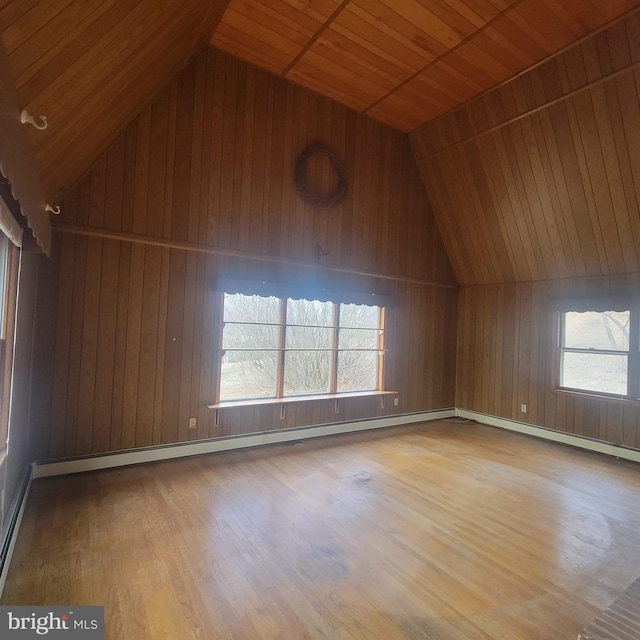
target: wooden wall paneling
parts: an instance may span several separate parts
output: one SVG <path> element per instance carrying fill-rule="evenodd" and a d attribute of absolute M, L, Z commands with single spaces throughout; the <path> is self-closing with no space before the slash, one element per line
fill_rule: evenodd
<path fill-rule="evenodd" d="M 196 64 L 192 63 L 179 78 L 177 84 L 177 94 L 178 106 L 176 115 L 175 158 L 171 172 L 171 165 L 167 165 L 167 173 L 171 173 L 174 187 L 172 192 L 173 200 L 170 205 L 171 211 L 171 225 L 169 237 L 184 240 L 190 240 L 189 233 L 190 221 L 192 217 L 191 203 L 197 192 L 192 191 L 191 176 L 195 169 L 192 156 L 193 148 L 199 143 L 194 128 L 197 121 L 194 111 L 196 68 Z M 170 141 L 160 134 L 158 138 L 166 144 Z M 150 235 L 161 235 L 156 232 L 149 230 Z"/>
<path fill-rule="evenodd" d="M 124 231 L 131 232 L 134 218 L 135 186 L 136 157 L 137 149 L 137 122 L 134 122 L 127 130 L 124 134 L 126 138 L 125 153 L 123 168 L 123 190 L 121 224 Z"/>
<path fill-rule="evenodd" d="M 171 303 L 170 292 L 170 275 L 172 252 L 169 248 L 163 247 L 161 253 L 159 269 L 158 273 L 153 273 L 152 277 L 159 279 L 158 329 L 155 363 L 155 382 L 153 416 L 153 427 L 152 444 L 163 443 L 165 375 L 168 367 L 166 354 L 170 347 L 169 341 L 173 342 L 173 338 L 168 335 L 170 329 L 169 322 L 169 307 Z"/>
<path fill-rule="evenodd" d="M 640 439 L 638 433 L 637 425 L 639 420 L 639 415 L 638 408 L 627 405 L 623 407 L 622 431 L 621 440 L 623 445 L 636 448 L 640 447 Z"/>
<path fill-rule="evenodd" d="M 201 397 L 214 397 L 212 393 L 202 394 L 202 378 L 207 361 L 211 361 L 217 356 L 211 345 L 206 349 L 200 346 L 207 344 L 205 336 L 207 329 L 206 324 L 213 324 L 213 314 L 208 314 L 204 318 L 205 298 L 212 297 L 207 295 L 208 291 L 206 276 L 206 256 L 201 254 L 195 254 L 195 264 L 193 314 L 193 334 L 191 343 L 192 355 L 190 377 L 191 382 L 189 399 L 190 417 L 196 417 L 196 430 L 189 433 L 190 439 L 201 439 L 207 436 L 209 428 L 210 412 L 205 413 L 205 404 L 199 401 Z"/>
<path fill-rule="evenodd" d="M 635 252 L 623 236 L 631 237 L 628 232 L 628 221 L 624 221 L 625 212 L 616 212 L 612 200 L 612 188 L 616 188 L 615 177 L 611 174 L 616 172 L 617 162 L 607 169 L 605 155 L 607 150 L 605 137 L 608 132 L 598 131 L 597 115 L 599 101 L 601 108 L 602 86 L 592 88 L 588 96 L 582 93 L 573 99 L 576 109 L 580 114 L 579 123 L 587 168 L 590 178 L 590 189 L 588 193 L 593 199 L 590 209 L 595 217 L 603 210 L 611 211 L 611 217 L 608 223 L 603 221 L 600 225 L 603 238 L 608 273 L 620 273 L 633 271 L 638 262 L 629 256 Z M 610 119 L 609 113 L 602 114 L 602 118 Z M 624 264 L 628 259 L 631 264 Z"/>
<path fill-rule="evenodd" d="M 101 275 L 99 285 L 100 298 L 97 337 L 95 392 L 92 421 L 93 426 L 92 449 L 102 451 L 110 449 L 111 431 L 115 426 L 112 417 L 112 405 L 114 397 L 114 383 L 115 351 L 118 298 L 120 254 L 121 244 L 114 241 L 105 241 L 103 245 Z"/>
<path fill-rule="evenodd" d="M 156 383 L 156 376 L 164 372 L 164 367 L 159 373 L 156 369 L 156 362 L 157 354 L 160 293 L 160 279 L 158 275 L 161 263 L 163 250 L 157 247 L 146 247 L 144 257 L 144 264 L 142 296 L 142 307 L 139 360 L 138 384 L 136 406 L 136 417 L 135 446 L 145 446 L 150 443 L 157 444 L 162 440 L 154 433 L 154 402 Z"/>
<path fill-rule="evenodd" d="M 72 317 L 74 308 L 73 299 L 75 276 L 74 270 L 76 237 L 64 237 L 62 241 L 60 250 L 53 259 L 60 260 L 59 269 L 57 300 L 57 313 L 55 318 L 56 336 L 53 364 L 53 381 L 51 415 L 51 432 L 49 446 L 49 454 L 53 457 L 61 456 L 65 450 L 65 436 L 67 421 L 67 389 L 69 388 Z"/>
<path fill-rule="evenodd" d="M 588 136 L 588 131 L 583 132 L 580 130 L 588 126 L 588 120 L 592 115 L 590 111 L 591 105 L 582 101 L 577 101 L 573 98 L 566 102 L 573 143 L 575 147 L 582 189 L 586 203 L 586 208 L 589 217 L 590 225 L 593 230 L 596 245 L 597 257 L 601 273 L 608 273 L 609 258 L 612 257 L 618 267 L 622 268 L 622 261 L 612 255 L 613 251 L 607 251 L 607 242 L 613 241 L 613 231 L 610 226 L 599 219 L 596 201 L 594 196 L 593 185 L 589 177 L 589 160 L 585 146 L 585 136 Z M 590 260 L 595 262 L 594 255 Z"/>
<path fill-rule="evenodd" d="M 77 443 L 79 455 L 91 453 L 93 444 L 93 429 L 94 407 L 96 387 L 98 336 L 98 327 L 100 312 L 100 293 L 102 262 L 102 256 L 104 241 L 97 239 L 89 239 L 87 246 L 86 278 L 84 284 L 84 300 L 82 334 L 81 342 L 80 381 L 78 408 L 78 422 Z"/>
<path fill-rule="evenodd" d="M 169 116 L 171 97 L 171 91 L 163 91 L 159 99 L 154 103 L 152 108 L 149 152 L 150 156 L 148 179 L 147 204 L 148 208 L 144 233 L 151 235 L 162 237 L 164 229 L 164 215 L 165 207 L 171 207 L 171 203 L 165 202 L 165 188 L 168 182 L 172 179 L 171 168 L 168 164 L 168 151 L 167 144 L 170 129 Z M 185 163 L 182 157 L 180 167 Z M 180 217 L 172 216 L 172 220 Z"/>
<path fill-rule="evenodd" d="M 73 246 L 73 279 L 65 282 L 61 282 L 61 286 L 66 286 L 72 290 L 70 326 L 70 333 L 71 339 L 69 345 L 69 369 L 66 392 L 65 431 L 65 437 L 64 448 L 67 455 L 77 455 L 79 443 L 78 434 L 78 425 L 82 352 L 82 342 L 78 337 L 82 335 L 84 320 L 85 281 L 88 242 L 87 238 L 77 237 Z M 54 245 L 61 242 L 60 235 L 56 235 Z"/>
<path fill-rule="evenodd" d="M 131 260 L 132 246 L 123 242 L 120 248 L 120 260 L 117 266 L 118 272 L 117 308 L 114 356 L 113 387 L 113 399 L 110 420 L 110 437 L 109 450 L 116 450 L 122 449 L 122 431 L 124 419 L 124 404 L 127 336 L 127 332 L 129 305 L 129 295 L 128 286 L 131 267 Z"/>
<path fill-rule="evenodd" d="M 493 415 L 627 446 L 636 446 L 639 428 L 636 403 L 556 391 L 557 379 L 555 349 L 557 328 L 555 314 L 548 310 L 548 299 L 558 296 L 602 295 L 608 291 L 633 292 L 638 284 L 638 276 L 597 279 L 481 286 L 465 288 L 460 292 L 457 367 L 457 406 Z M 521 414 L 520 404 L 527 404 L 527 414 Z"/>
<path fill-rule="evenodd" d="M 238 95 L 238 63 L 222 56 L 215 56 L 221 60 L 222 64 L 215 67 L 216 76 L 224 85 L 224 92 L 218 91 L 217 94 L 223 96 L 222 115 L 221 120 L 224 124 L 221 134 L 222 144 L 219 189 L 219 210 L 217 230 L 215 241 L 211 242 L 211 236 L 208 236 L 208 242 L 222 246 L 232 246 L 230 240 L 230 219 L 231 213 L 234 209 L 232 201 L 234 190 L 234 165 L 233 161 L 236 149 L 236 139 L 239 139 L 236 132 L 236 99 Z"/>
<path fill-rule="evenodd" d="M 252 151 L 255 99 L 255 67 L 242 67 L 239 76 L 240 83 L 241 111 L 238 115 L 239 135 L 237 139 L 238 151 L 236 158 L 236 170 L 234 176 L 234 196 L 236 213 L 231 220 L 231 247 L 243 250 L 248 250 L 247 235 L 251 213 L 250 204 L 251 186 L 253 178 L 252 167 Z"/>
<path fill-rule="evenodd" d="M 119 137 L 107 152 L 106 183 L 107 190 L 105 196 L 105 216 L 104 225 L 106 228 L 121 229 L 125 194 L 124 181 L 124 172 L 126 163 L 125 158 L 127 142 L 127 135 Z"/>
<path fill-rule="evenodd" d="M 596 233 L 590 222 L 584 189 L 581 184 L 580 170 L 577 152 L 571 138 L 570 115 L 566 105 L 555 105 L 549 109 L 552 128 L 558 151 L 558 162 L 555 167 L 556 175 L 563 176 L 564 180 L 557 180 L 559 189 L 566 192 L 568 207 L 563 209 L 565 225 L 568 230 L 570 241 L 578 240 L 578 247 L 574 249 L 575 260 L 574 264 L 585 265 L 580 270 L 576 270 L 576 275 L 580 274 L 593 275 L 600 265 L 598 254 Z"/>
<path fill-rule="evenodd" d="M 109 239 L 62 234 L 65 259 L 83 277 L 73 285 L 68 383 L 58 382 L 67 399 L 62 452 L 55 455 L 76 455 L 292 426 L 301 426 L 334 420 L 331 403 L 289 406 L 285 422 L 272 407 L 220 411 L 220 424 L 205 406 L 212 401 L 215 382 L 215 305 L 211 285 L 217 273 L 288 273 L 287 259 L 304 260 L 310 275 L 316 272 L 318 243 L 329 251 L 325 264 L 364 272 L 380 270 L 417 281 L 402 284 L 390 319 L 388 368 L 402 400 L 400 406 L 380 410 L 378 401 L 341 402 L 341 417 L 361 418 L 454 405 L 456 288 L 432 289 L 420 279 L 455 282 L 408 144 L 403 136 L 327 100 L 210 49 L 165 89 L 69 193 L 69 220 L 85 227 L 101 224 Z M 346 203 L 326 213 L 303 203 L 293 186 L 293 169 L 297 153 L 312 140 L 326 139 L 344 158 L 354 179 Z M 246 258 L 228 259 L 208 251 L 247 248 Z M 320 163 L 312 171 L 321 185 L 332 176 Z M 262 253 L 286 264 L 272 265 L 249 259 Z M 343 274 L 346 287 L 369 279 Z M 188 430 L 189 417 L 197 417 L 197 430 Z M 65 295 L 70 295 L 56 274 L 52 276 Z M 63 333 L 56 349 L 66 350 Z M 204 248 L 188 243 L 203 238 Z"/>
<path fill-rule="evenodd" d="M 187 255 L 184 251 L 171 250 L 167 299 L 172 304 L 167 304 L 166 315 L 165 359 L 162 368 L 157 371 L 155 375 L 161 375 L 164 381 L 163 386 L 161 422 L 162 428 L 159 442 L 163 443 L 180 441 L 180 437 L 187 435 L 188 425 L 181 424 L 179 420 L 180 410 L 181 388 L 182 355 L 185 348 L 184 322 L 186 286 L 186 267 Z"/>
<path fill-rule="evenodd" d="M 203 134 L 204 124 L 204 101 L 206 89 L 206 83 L 207 61 L 205 56 L 200 56 L 192 63 L 195 67 L 193 112 L 191 136 L 192 140 L 192 152 L 190 161 L 191 167 L 189 187 L 190 193 L 188 219 L 189 223 L 187 237 L 190 242 L 198 242 L 200 222 L 199 216 L 200 212 L 200 189 L 205 183 L 202 177 L 203 171 L 203 148 L 205 144 L 205 139 Z M 170 139 L 168 143 L 170 147 L 174 146 L 175 142 Z M 174 108 L 178 109 L 177 100 Z"/>
<path fill-rule="evenodd" d="M 283 183 L 285 179 L 285 153 L 289 153 L 290 145 L 287 140 L 286 134 L 287 130 L 286 110 L 281 107 L 286 104 L 286 87 L 276 86 L 269 89 L 269 115 L 267 119 L 268 135 L 266 141 L 267 156 L 269 165 L 266 170 L 265 181 L 268 185 L 268 195 L 264 205 L 264 214 L 262 218 L 262 233 L 260 249 L 260 253 L 269 255 L 280 253 L 280 236 L 277 232 L 278 211 L 282 216 L 286 215 L 283 199 L 285 193 L 287 192 Z"/>
<path fill-rule="evenodd" d="M 640 178 L 640 150 L 638 146 L 640 139 L 637 129 L 634 124 L 640 117 L 640 109 L 638 93 L 638 80 L 640 76 L 637 72 L 632 83 L 631 78 L 626 82 L 621 78 L 616 78 L 615 87 L 616 100 L 612 97 L 613 88 L 607 87 L 608 95 L 610 102 L 616 105 L 616 110 L 612 115 L 617 150 L 628 212 L 631 219 L 634 243 L 637 245 L 640 234 L 638 227 L 640 218 L 638 214 L 639 208 L 638 186 Z"/>
<path fill-rule="evenodd" d="M 148 108 L 142 112 L 137 120 L 130 126 L 129 130 L 135 137 L 136 142 L 135 163 L 133 168 L 134 178 L 132 222 L 131 227 L 134 233 L 146 234 L 146 220 L 148 208 L 148 191 L 151 133 L 151 121 L 152 109 Z"/>
<path fill-rule="evenodd" d="M 266 176 L 269 166 L 267 150 L 268 124 L 271 120 L 269 110 L 273 108 L 269 100 L 269 84 L 266 74 L 256 74 L 254 89 L 254 99 L 256 103 L 264 102 L 263 107 L 256 109 L 253 121 L 254 128 L 252 143 L 252 153 L 249 159 L 251 164 L 249 173 L 252 175 L 250 199 L 247 207 L 248 219 L 244 227 L 246 248 L 254 254 L 259 254 L 262 248 L 263 224 L 260 212 L 265 210 L 265 200 L 268 194 L 269 187 Z"/>
<path fill-rule="evenodd" d="M 458 234 L 453 231 L 454 223 L 452 217 L 447 216 L 438 220 L 438 228 L 441 235 L 455 272 L 456 279 L 460 282 L 468 282 L 470 278 L 465 261 L 462 257 L 462 243 Z M 443 174 L 443 168 L 440 164 L 432 163 L 429 158 L 425 163 L 422 175 L 430 198 L 431 205 L 434 210 L 442 209 L 449 204 L 449 194 L 441 187 L 446 179 Z M 397 246 L 398 253 L 401 248 Z"/>
<path fill-rule="evenodd" d="M 178 431 L 180 440 L 185 441 L 194 438 L 194 432 L 189 430 L 189 417 L 197 417 L 195 409 L 191 404 L 191 386 L 199 386 L 198 372 L 193 370 L 194 350 L 195 313 L 196 299 L 196 280 L 197 254 L 189 252 L 186 257 L 184 284 L 185 292 L 183 315 L 182 340 L 182 355 L 180 365 L 181 372 L 179 389 L 180 391 L 178 417 Z M 214 357 L 213 354 L 206 354 L 210 357 Z"/>
<path fill-rule="evenodd" d="M 633 219 L 631 212 L 637 208 L 637 200 L 628 202 L 625 196 L 625 190 L 622 175 L 622 166 L 626 158 L 621 159 L 617 146 L 613 127 L 621 120 L 614 82 L 596 87 L 593 92 L 597 127 L 603 156 L 603 161 L 609 189 L 609 201 L 616 221 L 619 240 L 623 255 L 624 271 L 629 272 L 638 271 L 640 267 L 634 237 L 638 237 L 637 217 Z M 609 97 L 614 98 L 613 102 L 609 102 Z M 618 143 L 623 143 L 618 136 Z"/>
<path fill-rule="evenodd" d="M 91 179 L 88 226 L 100 228 L 104 226 L 105 220 L 106 178 L 107 155 L 105 154 L 98 159 L 92 168 L 90 181 Z"/>
<path fill-rule="evenodd" d="M 214 61 L 208 54 L 205 58 L 205 64 L 198 67 L 204 75 L 196 81 L 201 102 L 202 124 L 201 130 L 202 146 L 202 165 L 200 170 L 201 181 L 199 185 L 199 190 L 197 236 L 197 243 L 207 244 L 209 229 L 209 201 L 212 181 L 210 177 L 216 158 L 219 158 L 220 140 L 220 134 L 213 135 L 214 128 L 219 131 L 220 123 L 220 112 L 216 113 L 213 96 L 212 66 Z"/>
<path fill-rule="evenodd" d="M 496 246 L 496 251 L 499 262 L 499 280 L 504 281 L 512 281 L 520 279 L 521 271 L 526 267 L 522 266 L 522 252 L 507 240 L 518 236 L 517 226 L 511 202 L 508 198 L 497 196 L 504 191 L 504 178 L 497 154 L 497 148 L 493 137 L 488 137 L 483 146 L 483 152 L 480 156 L 483 174 L 490 177 L 486 182 L 488 193 L 484 197 L 489 199 L 484 202 L 485 209 L 493 219 L 491 223 L 491 236 Z M 492 212 L 492 202 L 496 203 L 496 210 Z"/>
<path fill-rule="evenodd" d="M 129 297 L 126 334 L 123 411 L 121 433 L 121 445 L 123 449 L 128 449 L 136 446 L 136 442 L 138 402 L 138 391 L 140 372 L 140 347 L 142 336 L 142 319 L 145 254 L 148 248 L 143 245 L 131 245 L 131 254 L 130 271 L 128 281 L 128 291 Z M 124 286 L 127 281 L 122 281 Z"/>
<path fill-rule="evenodd" d="M 622 22 L 598 34 L 412 134 L 412 145 L 456 271 L 465 285 L 514 280 L 518 281 L 637 271 L 637 199 L 631 147 L 624 134 L 635 137 L 634 120 L 638 102 L 636 70 L 630 66 L 639 53 L 632 35 L 639 19 L 635 13 Z M 458 237 L 462 237 L 470 220 L 477 224 L 477 214 L 486 233 L 478 233 L 472 252 L 450 252 Z M 449 174 L 451 158 L 455 158 L 458 181 L 444 180 L 434 187 L 432 177 L 439 168 Z M 482 210 L 473 204 L 478 196 L 483 202 Z M 508 264 L 499 247 L 507 247 Z M 472 261 L 473 269 L 467 270 L 463 263 Z M 488 259 L 492 269 L 482 271 Z M 502 171 L 495 172 L 496 162 Z"/>
<path fill-rule="evenodd" d="M 551 138 L 549 114 L 545 112 L 540 112 L 533 117 L 531 123 L 536 141 L 531 140 L 531 148 L 539 150 L 539 158 L 540 164 L 535 175 L 541 200 L 544 208 L 546 221 L 554 243 L 554 255 L 558 272 L 563 277 L 567 277 L 571 274 L 583 273 L 576 264 L 574 257 L 579 251 L 577 244 L 577 235 L 572 213 L 565 205 L 567 200 L 561 201 L 559 193 L 563 188 L 555 178 L 551 156 L 555 152 L 552 148 L 556 147 L 555 138 Z M 561 214 L 554 216 L 555 210 Z"/>

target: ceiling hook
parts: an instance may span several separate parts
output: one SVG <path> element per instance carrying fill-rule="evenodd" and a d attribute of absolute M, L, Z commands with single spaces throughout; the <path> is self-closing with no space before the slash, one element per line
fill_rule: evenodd
<path fill-rule="evenodd" d="M 47 118 L 43 115 L 39 116 L 41 120 L 41 124 L 38 124 L 35 120 L 33 116 L 28 113 L 26 109 L 23 109 L 21 113 L 21 117 L 20 119 L 22 124 L 30 124 L 34 127 L 39 130 L 43 130 L 48 127 L 48 123 Z"/>
<path fill-rule="evenodd" d="M 55 215 L 59 215 L 61 211 L 60 206 L 52 207 L 51 205 L 47 204 L 45 208 L 45 211 L 52 213 Z"/>

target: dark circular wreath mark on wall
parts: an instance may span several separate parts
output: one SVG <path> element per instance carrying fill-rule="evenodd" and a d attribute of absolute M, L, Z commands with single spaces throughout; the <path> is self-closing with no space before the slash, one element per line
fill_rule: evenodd
<path fill-rule="evenodd" d="M 307 146 L 298 157 L 295 168 L 295 184 L 298 193 L 305 202 L 314 206 L 322 208 L 331 208 L 340 205 L 347 197 L 349 184 L 347 168 L 332 148 L 322 143 L 314 143 Z M 330 193 L 321 193 L 309 183 L 308 169 L 309 161 L 313 156 L 325 156 L 330 162 L 337 176 L 337 183 Z"/>

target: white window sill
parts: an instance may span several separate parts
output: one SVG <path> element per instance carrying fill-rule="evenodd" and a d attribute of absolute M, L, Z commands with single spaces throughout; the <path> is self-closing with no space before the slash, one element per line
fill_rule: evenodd
<path fill-rule="evenodd" d="M 281 398 L 264 398 L 244 399 L 229 401 L 224 401 L 216 404 L 206 405 L 210 409 L 215 410 L 234 407 L 269 405 L 279 405 L 297 402 L 324 400 L 339 400 L 347 398 L 369 397 L 397 395 L 398 391 L 364 391 L 360 392 L 347 392 L 335 394 L 303 395 L 289 396 Z"/>

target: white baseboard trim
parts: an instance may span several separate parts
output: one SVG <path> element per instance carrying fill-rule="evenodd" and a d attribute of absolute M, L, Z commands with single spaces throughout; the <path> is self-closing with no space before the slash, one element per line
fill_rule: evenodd
<path fill-rule="evenodd" d="M 437 420 L 457 415 L 454 408 L 430 411 L 357 421 L 296 428 L 220 438 L 146 448 L 66 460 L 47 462 L 35 462 L 32 466 L 34 479 L 92 471 L 204 454 L 293 441 L 325 436 L 404 425 L 419 422 Z"/>
<path fill-rule="evenodd" d="M 483 424 L 521 433 L 587 450 L 592 451 L 635 462 L 640 462 L 640 450 L 632 449 L 588 438 L 516 421 L 464 409 L 456 409 L 456 416 L 471 419 Z"/>
<path fill-rule="evenodd" d="M 0 572 L 0 599 L 3 592 L 17 538 L 30 490 L 33 477 L 33 470 L 30 466 L 28 472 L 23 476 L 25 479 L 18 495 L 18 501 L 15 505 L 11 517 L 12 520 L 7 531 L 7 540 L 3 540 L 3 550 L 6 546 L 6 552 L 2 559 L 2 566 Z M 26 488 L 24 488 L 24 482 L 26 482 Z"/>

